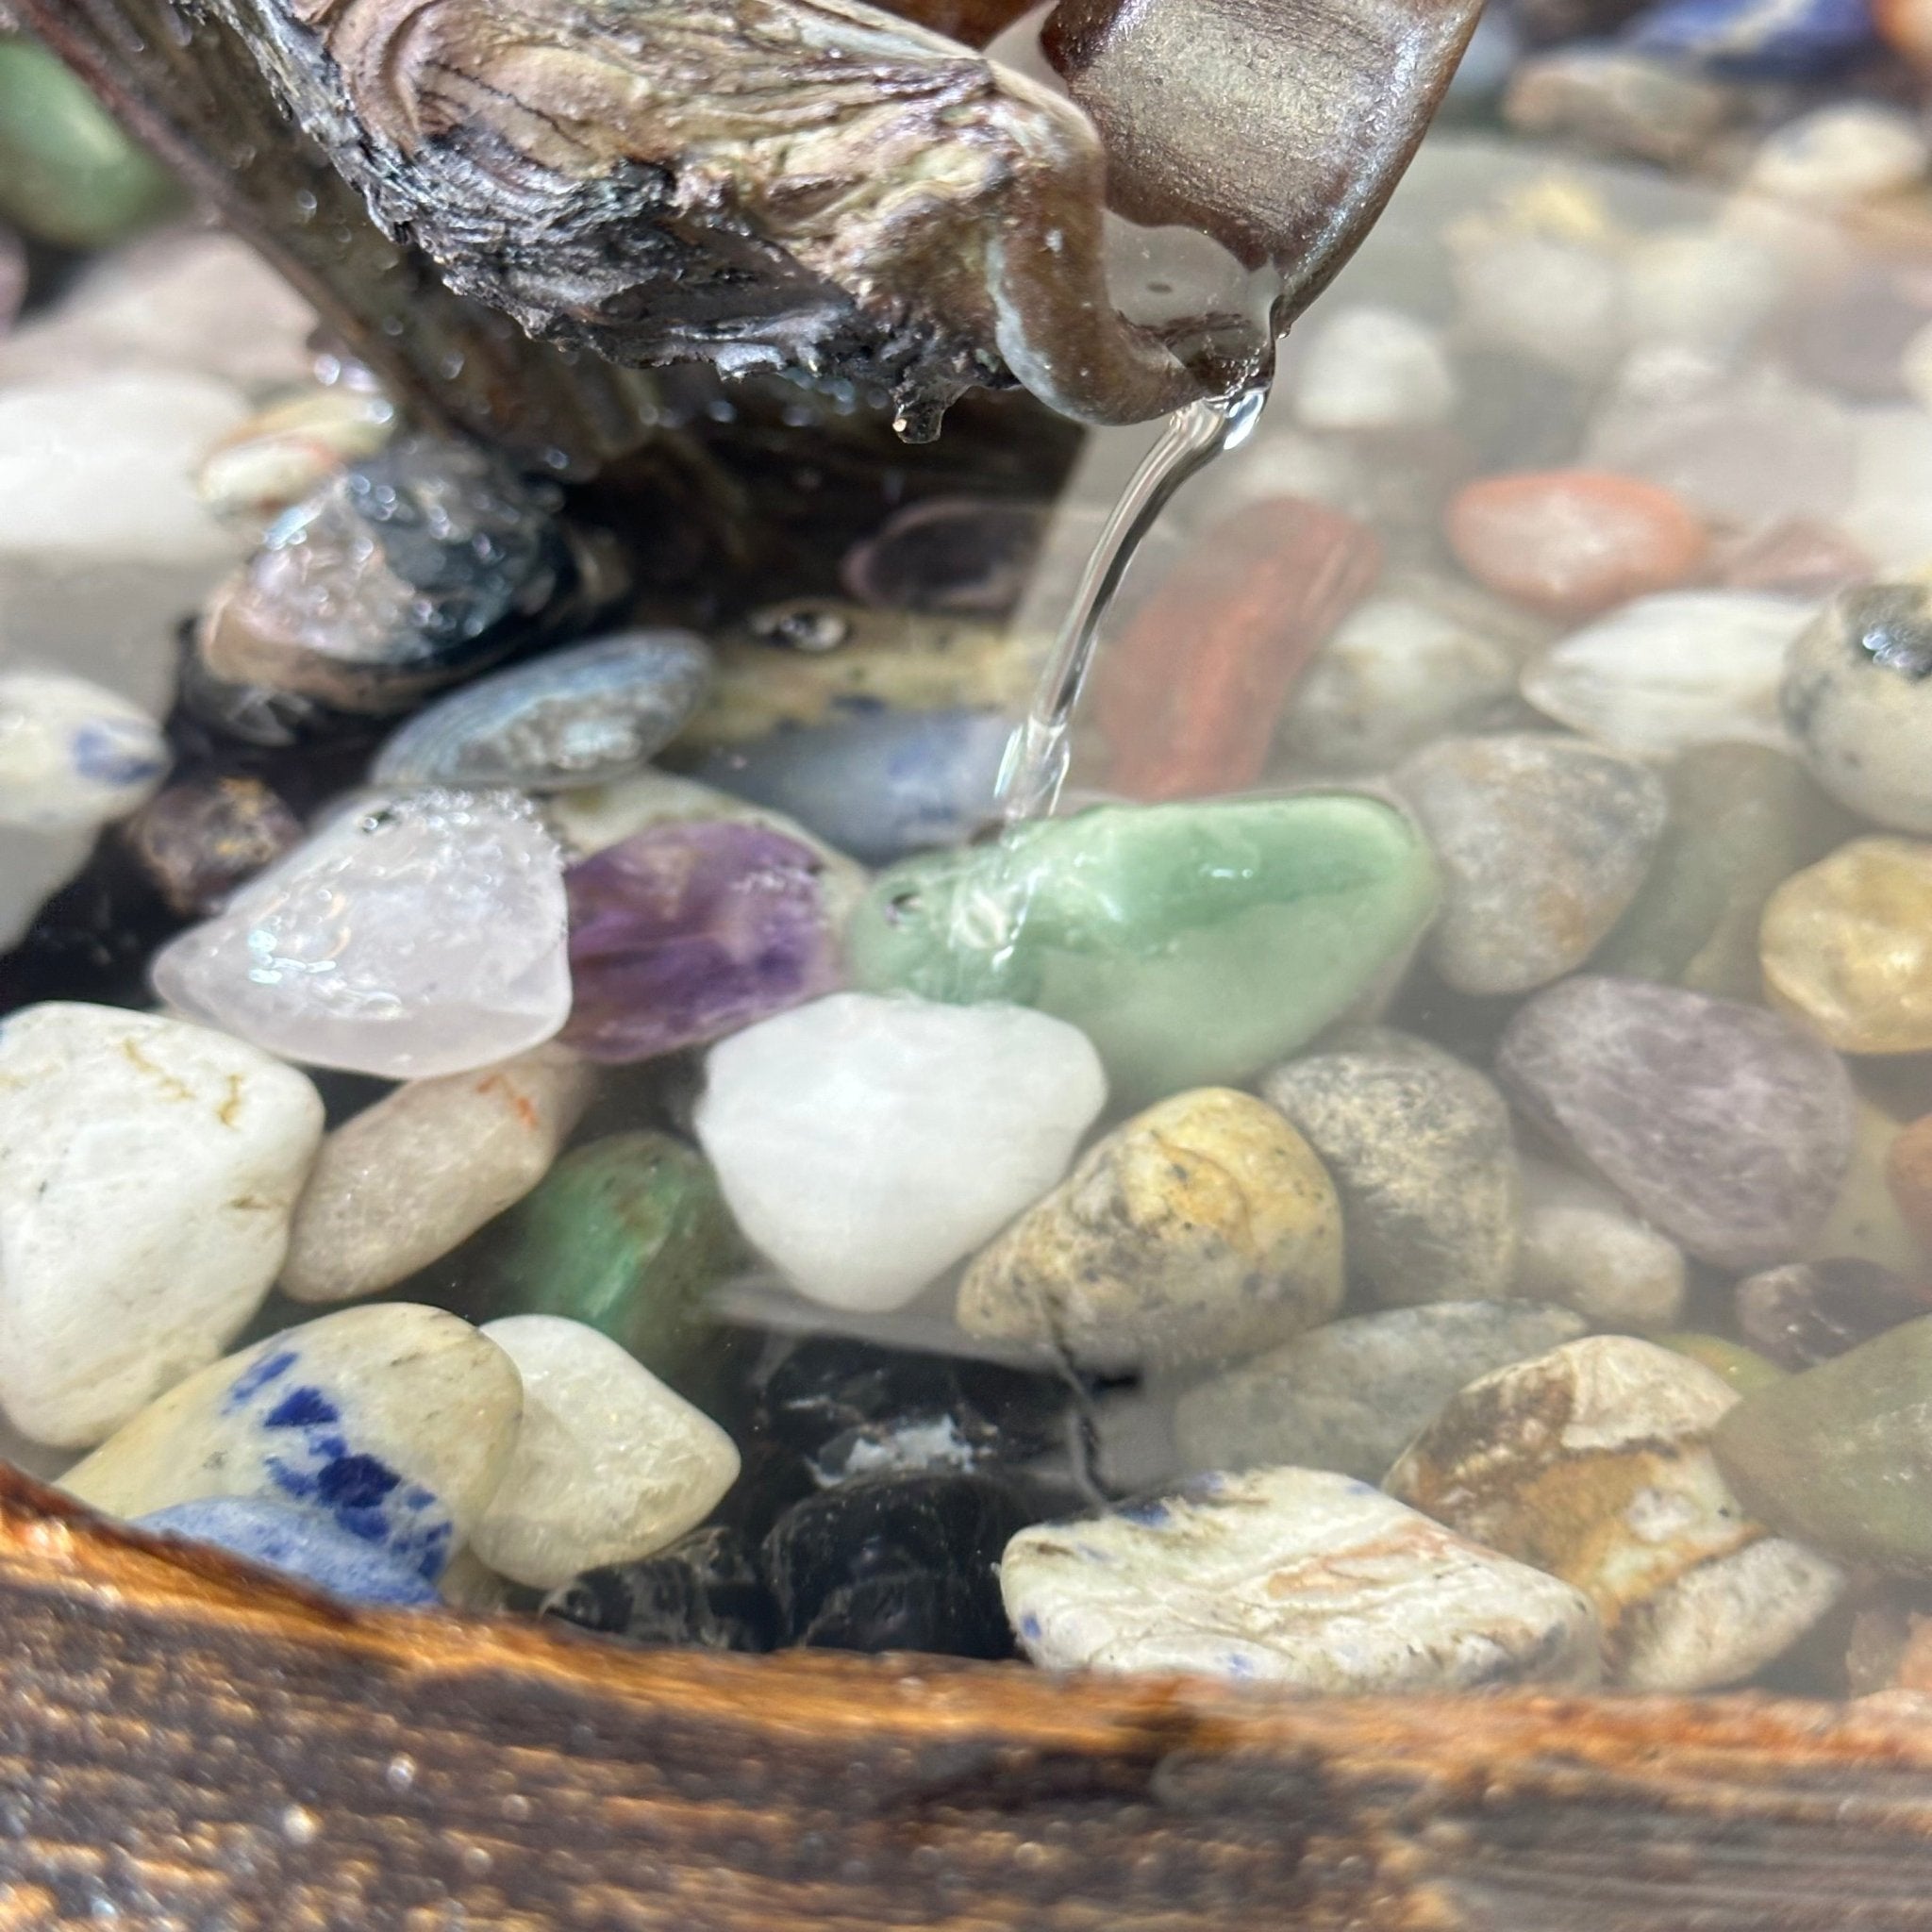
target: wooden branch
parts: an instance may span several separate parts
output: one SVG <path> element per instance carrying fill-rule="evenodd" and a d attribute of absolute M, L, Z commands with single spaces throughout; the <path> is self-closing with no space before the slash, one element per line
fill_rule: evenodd
<path fill-rule="evenodd" d="M 1308 1702 L 1191 1682 L 1043 1676 L 1022 1668 L 800 1654 L 758 1660 L 624 1651 L 541 1626 L 429 1614 L 353 1614 L 225 1559 L 110 1529 L 22 1477 L 0 1474 L 0 1646 L 1 1928 L 94 1924 L 248 1932 L 874 1932 L 881 1926 L 1035 1932 L 1899 1932 L 1932 1926 L 1932 1721 L 1762 1699 L 1475 1698 Z"/>

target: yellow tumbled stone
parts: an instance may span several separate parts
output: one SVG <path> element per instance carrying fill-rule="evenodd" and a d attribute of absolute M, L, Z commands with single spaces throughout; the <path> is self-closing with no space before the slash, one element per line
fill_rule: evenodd
<path fill-rule="evenodd" d="M 1826 858 L 1784 881 L 1766 906 L 1760 939 L 1765 986 L 1771 1002 L 1814 1030 L 1835 1047 L 1846 1053 L 1891 1055 L 1932 1050 L 1932 842 L 1891 836 L 1854 840 Z"/>
<path fill-rule="evenodd" d="M 958 1320 L 969 1333 L 988 1338 L 1056 1343 L 1084 1366 L 1110 1368 L 1253 1353 L 1331 1317 L 1342 1295 L 1342 1231 L 1337 1194 L 1325 1170 L 1307 1141 L 1278 1112 L 1249 1094 L 1208 1087 L 1173 1096 L 1126 1122 L 1088 1152 L 1066 1181 L 1020 1218 L 973 1262 L 959 1288 Z"/>

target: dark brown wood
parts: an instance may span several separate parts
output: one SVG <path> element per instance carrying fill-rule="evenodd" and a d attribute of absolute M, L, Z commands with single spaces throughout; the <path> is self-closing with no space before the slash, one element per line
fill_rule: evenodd
<path fill-rule="evenodd" d="M 1022 1668 L 797 1654 L 761 1660 L 625 1651 L 537 1625 L 433 1614 L 352 1614 L 237 1564 L 109 1528 L 19 1476 L 0 1475 L 0 1927 L 34 1929 L 110 1922 L 133 1932 L 874 1932 L 881 1926 L 1037 1932 L 1851 1932 L 1932 1928 L 1932 1721 L 1896 1712 L 1768 1701 L 1510 1697 L 1302 1702 L 1201 1682 L 1047 1677 Z"/>

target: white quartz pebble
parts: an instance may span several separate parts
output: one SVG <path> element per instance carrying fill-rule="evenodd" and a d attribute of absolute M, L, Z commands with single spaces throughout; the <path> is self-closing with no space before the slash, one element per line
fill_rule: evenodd
<path fill-rule="evenodd" d="M 1464 1690 L 1526 1680 L 1585 1687 L 1598 1672 L 1597 1621 L 1583 1594 L 1555 1578 L 1463 1540 L 1359 1481 L 1334 1473 L 1277 1468 L 1202 1477 L 1165 1499 L 1128 1506 L 1094 1520 L 1024 1528 L 1008 1543 L 1000 1568 L 1003 1598 L 1024 1651 L 1041 1666 L 1279 1680 L 1304 1691 L 1332 1694 Z"/>
<path fill-rule="evenodd" d="M 80 1004 L 44 1004 L 13 1013 L 0 1029 L 0 1405 L 22 1431 L 44 1442 L 77 1446 L 98 1441 L 163 1391 L 213 1359 L 259 1306 L 283 1258 L 291 1212 L 323 1131 L 323 1104 L 308 1078 L 238 1041 L 175 1020 Z"/>
<path fill-rule="evenodd" d="M 1751 161 L 1745 185 L 1765 194 L 1834 207 L 1907 188 L 1925 174 L 1929 146 L 1918 116 L 1901 108 L 1874 101 L 1847 100 L 1818 108 L 1769 134 Z"/>
<path fill-rule="evenodd" d="M 1455 374 L 1438 331 L 1400 309 L 1364 305 L 1331 311 L 1312 328 L 1292 372 L 1292 406 L 1297 422 L 1316 431 L 1363 431 L 1429 425 L 1443 422 L 1453 411 L 1458 395 Z"/>
<path fill-rule="evenodd" d="M 438 1308 L 400 1303 L 340 1310 L 263 1341 L 201 1371 L 138 1414 L 62 1479 L 62 1488 L 97 1509 L 126 1518 L 212 1496 L 256 1496 L 295 1507 L 390 1554 L 432 1581 L 474 1528 L 509 1465 L 523 1404 L 521 1377 L 507 1354 L 462 1319 Z"/>
<path fill-rule="evenodd" d="M 636 1560 L 663 1547 L 704 1520 L 737 1478 L 741 1457 L 727 1432 L 662 1383 L 616 1342 L 583 1324 L 554 1316 L 522 1315 L 492 1322 L 480 1330 L 514 1361 L 523 1378 L 525 1407 L 507 1473 L 472 1537 L 475 1554 L 489 1567 L 521 1584 L 554 1589 L 588 1568 Z"/>
<path fill-rule="evenodd" d="M 1606 1328 L 1670 1329 L 1682 1318 L 1687 1287 L 1687 1258 L 1674 1241 L 1641 1219 L 1603 1185 L 1532 1157 L 1522 1161 L 1523 1204 L 1514 1292 L 1529 1300 L 1570 1307 Z"/>
<path fill-rule="evenodd" d="M 158 724 L 142 708 L 93 682 L 58 673 L 25 669 L 0 673 L 0 825 L 52 831 L 92 827 L 131 812 L 152 793 L 168 769 L 172 756 Z"/>
<path fill-rule="evenodd" d="M 242 888 L 219 915 L 179 936 L 157 955 L 151 969 L 156 989 L 170 1005 L 294 1060 L 407 1080 L 466 1071 L 512 1056 L 550 1039 L 567 1018 L 571 998 L 560 855 L 528 802 L 515 792 L 424 791 L 365 802 L 337 815 L 312 838 Z"/>
<path fill-rule="evenodd" d="M 341 1302 L 386 1289 L 441 1257 L 525 1195 L 546 1174 L 592 1091 L 594 1072 L 574 1054 L 553 1045 L 493 1067 L 405 1084 L 326 1136 L 296 1213 L 279 1287 L 291 1298 L 308 1303 Z"/>
<path fill-rule="evenodd" d="M 1005 1006 L 952 1007 L 910 997 L 838 993 L 748 1028 L 711 1049 L 695 1129 L 742 1231 L 804 1294 L 833 1307 L 873 1311 L 898 1307 L 1056 1185 L 1105 1098 L 1105 1078 L 1091 1043 L 1073 1025 L 1030 1009 Z"/>
<path fill-rule="evenodd" d="M 1787 741 L 1777 703 L 1786 650 L 1810 619 L 1815 607 L 1802 600 L 1742 591 L 1704 590 L 1677 591 L 1640 598 L 1574 633 L 1539 658 L 1523 675 L 1522 695 L 1541 712 L 1607 747 L 1636 757 L 1665 759 L 1695 745 L 1740 741 L 1783 749 Z"/>

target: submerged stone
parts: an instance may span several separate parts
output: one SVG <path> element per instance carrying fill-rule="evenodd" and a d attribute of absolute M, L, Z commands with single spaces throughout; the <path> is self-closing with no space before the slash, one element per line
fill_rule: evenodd
<path fill-rule="evenodd" d="M 171 909 L 183 918 L 207 918 L 219 910 L 233 890 L 291 851 L 304 838 L 302 824 L 278 795 L 258 777 L 231 775 L 185 782 L 163 790 L 134 814 L 122 830 L 125 843 Z"/>
<path fill-rule="evenodd" d="M 1825 1260 L 1796 1262 L 1752 1275 L 1738 1283 L 1733 1294 L 1738 1328 L 1745 1340 L 1788 1372 L 1800 1372 L 1838 1357 L 1899 1324 L 1932 1313 L 1932 1286 L 1915 1283 L 1874 1262 L 1841 1257 Z"/>
<path fill-rule="evenodd" d="M 1015 827 L 1002 842 L 907 863 L 883 875 L 855 917 L 848 938 L 849 963 L 859 985 L 963 1003 L 1000 1000 L 1036 1007 L 1078 1025 L 1100 1050 L 1117 1098 L 1131 1105 L 1202 1084 L 1241 1079 L 1291 1053 L 1380 986 L 1404 960 L 1435 908 L 1436 874 L 1426 844 L 1402 811 L 1369 795 L 1336 793 L 1094 810 Z"/>
<path fill-rule="evenodd" d="M 1024 1530 L 1008 1544 L 999 1569 L 1006 1608 L 1026 1655 L 1047 1668 L 1187 1674 L 1282 1682 L 1306 1692 L 1341 1694 L 1462 1690 L 1524 1681 L 1587 1687 L 1597 1678 L 1597 1622 L 1585 1596 L 1566 1584 L 1454 1535 L 1357 1480 L 1326 1472 L 1279 1468 L 1197 1478 L 1174 1494 L 1125 1505 L 1092 1521 L 1050 1524 Z"/>
<path fill-rule="evenodd" d="M 138 706 L 90 680 L 50 672 L 16 670 L 0 673 L 0 825 L 45 831 L 89 828 L 126 815 L 143 803 L 165 775 L 173 756 L 157 722 Z"/>
<path fill-rule="evenodd" d="M 133 1526 L 156 1535 L 213 1546 L 346 1599 L 379 1606 L 416 1607 L 439 1602 L 437 1586 L 418 1570 L 384 1550 L 297 1508 L 257 1497 L 214 1497 L 170 1506 L 134 1519 Z"/>
<path fill-rule="evenodd" d="M 550 1593 L 541 1614 L 595 1632 L 612 1635 L 643 1646 L 686 1647 L 721 1651 L 766 1652 L 778 1641 L 777 1609 L 755 1553 L 737 1530 L 716 1525 L 694 1531 L 654 1556 L 636 1562 L 589 1571 Z"/>

